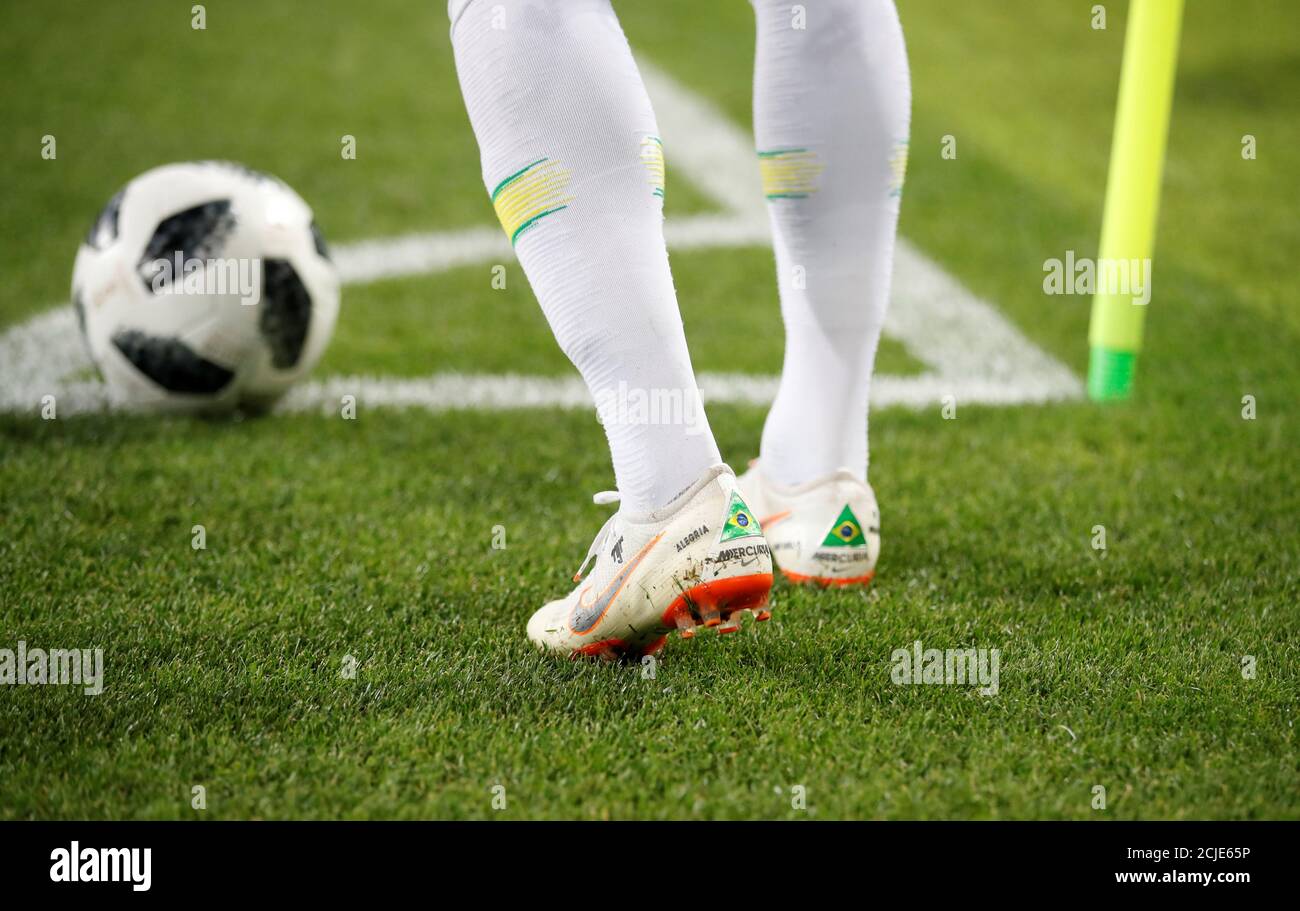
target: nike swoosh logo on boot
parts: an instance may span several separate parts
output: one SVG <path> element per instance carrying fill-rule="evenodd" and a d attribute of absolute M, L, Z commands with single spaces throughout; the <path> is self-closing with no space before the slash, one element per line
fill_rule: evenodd
<path fill-rule="evenodd" d="M 571 631 L 580 635 L 590 632 L 600 621 L 631 575 L 662 537 L 662 533 L 654 538 L 614 577 L 601 594 L 588 604 L 584 602 L 583 597 L 589 589 L 580 594 L 578 600 L 570 615 L 568 624 Z"/>

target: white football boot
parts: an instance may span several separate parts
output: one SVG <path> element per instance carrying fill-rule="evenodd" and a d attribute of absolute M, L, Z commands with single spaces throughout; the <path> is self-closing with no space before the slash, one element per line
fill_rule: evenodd
<path fill-rule="evenodd" d="M 738 631 L 742 612 L 751 610 L 759 621 L 770 617 L 766 606 L 772 582 L 772 566 L 767 542 L 757 521 L 739 494 L 733 470 L 722 464 L 713 466 L 665 508 L 641 517 L 615 512 L 600 531 L 573 580 L 581 584 L 565 598 L 550 602 L 535 613 L 526 625 L 529 638 L 540 647 L 572 656 L 595 655 L 606 658 L 633 657 L 657 652 L 672 629 L 679 629 L 683 638 L 693 637 L 697 624 L 727 632 Z M 597 504 L 616 502 L 617 492 L 596 494 Z M 593 557 L 596 563 L 588 576 L 581 575 Z"/>
<path fill-rule="evenodd" d="M 793 487 L 778 486 L 765 478 L 756 460 L 738 481 L 744 500 L 752 506 L 771 548 L 772 559 L 789 581 L 830 586 L 865 585 L 873 580 L 880 547 L 880 516 L 875 495 L 870 485 L 845 468 Z"/>

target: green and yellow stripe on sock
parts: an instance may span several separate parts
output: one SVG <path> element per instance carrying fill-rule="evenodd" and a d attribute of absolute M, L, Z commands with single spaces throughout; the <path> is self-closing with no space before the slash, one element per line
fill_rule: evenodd
<path fill-rule="evenodd" d="M 758 151 L 759 162 L 764 192 L 767 199 L 794 199 L 805 198 L 817 191 L 817 179 L 824 168 L 814 151 L 803 148 Z"/>
<path fill-rule="evenodd" d="M 570 182 L 571 172 L 561 167 L 558 162 L 543 158 L 530 164 L 504 179 L 492 192 L 491 198 L 500 222 L 513 246 L 521 235 L 547 216 L 565 209 L 572 199 L 564 194 Z"/>
<path fill-rule="evenodd" d="M 658 136 L 648 136 L 641 142 L 640 156 L 647 170 L 652 195 L 663 200 L 665 193 L 665 162 L 662 141 Z"/>
<path fill-rule="evenodd" d="M 909 140 L 905 138 L 895 142 L 890 160 L 891 176 L 890 197 L 900 197 L 902 193 L 906 175 L 909 149 Z"/>

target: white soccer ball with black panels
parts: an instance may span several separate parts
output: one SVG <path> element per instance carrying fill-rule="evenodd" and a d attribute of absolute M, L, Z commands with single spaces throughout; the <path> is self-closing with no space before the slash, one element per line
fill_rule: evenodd
<path fill-rule="evenodd" d="M 133 407 L 199 411 L 267 407 L 314 367 L 331 337 L 339 308 L 339 280 L 309 206 L 279 179 L 227 162 L 190 162 L 162 166 L 136 177 L 108 202 L 77 253 L 73 274 L 72 300 L 91 355 L 115 401 Z"/>

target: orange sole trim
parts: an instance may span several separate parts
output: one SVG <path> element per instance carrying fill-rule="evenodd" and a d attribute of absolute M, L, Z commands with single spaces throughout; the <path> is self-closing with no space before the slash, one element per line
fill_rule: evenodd
<path fill-rule="evenodd" d="M 665 626 L 678 629 L 683 639 L 695 636 L 697 626 L 718 627 L 720 634 L 736 632 L 740 629 L 740 616 L 747 610 L 766 619 L 771 615 L 766 609 L 773 581 L 772 573 L 761 573 L 700 584 L 680 594 L 662 615 L 662 621 Z"/>
<path fill-rule="evenodd" d="M 768 620 L 772 614 L 766 607 L 773 582 L 773 574 L 767 573 L 726 579 L 697 585 L 678 596 L 660 618 L 665 627 L 678 629 L 682 638 L 693 638 L 699 625 L 717 627 L 720 635 L 740 631 L 740 615 L 745 611 L 753 612 L 757 620 Z M 612 638 L 590 643 L 575 649 L 570 654 L 571 659 L 594 657 L 613 662 L 639 658 L 657 653 L 666 643 L 667 635 L 662 635 L 647 644 L 632 645 L 622 639 Z"/>
<path fill-rule="evenodd" d="M 651 642 L 640 646 L 630 646 L 622 639 L 609 639 L 587 644 L 571 652 L 569 658 L 576 659 L 584 657 L 596 657 L 608 661 L 616 661 L 639 658 L 657 653 L 666 644 L 667 636 L 663 635 Z"/>
<path fill-rule="evenodd" d="M 796 573 L 790 571 L 782 570 L 782 574 L 791 582 L 797 584 L 813 584 L 823 587 L 845 587 L 857 585 L 866 585 L 873 581 L 875 574 L 874 569 L 862 576 L 838 578 L 813 576 Z"/>

